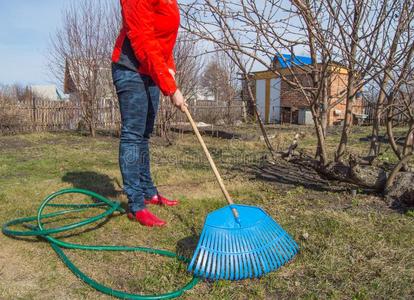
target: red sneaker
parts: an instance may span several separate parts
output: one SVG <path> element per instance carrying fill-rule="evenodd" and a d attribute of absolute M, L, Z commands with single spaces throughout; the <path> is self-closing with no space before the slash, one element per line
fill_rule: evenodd
<path fill-rule="evenodd" d="M 166 222 L 160 219 L 154 215 L 148 210 L 147 209 L 143 209 L 139 211 L 138 211 L 134 214 L 131 212 L 127 215 L 130 220 L 134 221 L 138 221 L 141 225 L 149 227 L 161 227 L 167 224 L 166 223 Z"/>
<path fill-rule="evenodd" d="M 170 200 L 158 194 L 158 195 L 153 196 L 151 199 L 146 199 L 145 202 L 146 205 L 151 204 L 160 205 L 171 206 L 175 206 L 179 204 L 179 201 L 177 200 Z"/>

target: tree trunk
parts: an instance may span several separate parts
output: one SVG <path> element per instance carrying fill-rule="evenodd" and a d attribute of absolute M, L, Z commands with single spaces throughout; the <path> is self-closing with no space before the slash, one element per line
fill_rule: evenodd
<path fill-rule="evenodd" d="M 383 111 L 383 107 L 386 96 L 384 89 L 385 89 L 387 84 L 389 80 L 389 76 L 387 75 L 389 71 L 387 68 L 386 73 L 381 85 L 380 93 L 377 100 L 377 104 L 375 108 L 375 110 L 372 129 L 370 149 L 368 155 L 371 156 L 378 156 L 379 152 L 379 134 L 380 128 L 381 118 Z"/>
<path fill-rule="evenodd" d="M 352 125 L 353 117 L 352 112 L 353 114 L 353 107 L 355 95 L 354 86 L 354 80 L 352 72 L 350 70 L 350 74 L 348 77 L 347 98 L 346 105 L 346 109 L 343 128 L 341 138 L 337 151 L 335 155 L 335 161 L 338 162 L 342 161 L 345 154 L 350 132 Z"/>
<path fill-rule="evenodd" d="M 95 127 L 91 122 L 90 127 L 90 136 L 94 138 L 95 136 L 96 138 L 96 131 Z"/>
<path fill-rule="evenodd" d="M 408 132 L 407 132 L 406 136 L 403 150 L 403 154 L 406 155 L 409 153 L 414 151 L 414 120 L 411 120 Z"/>
<path fill-rule="evenodd" d="M 323 88 L 321 106 L 321 112 L 320 110 L 321 118 L 321 124 L 324 137 L 325 138 L 326 138 L 327 132 L 328 123 L 329 105 L 328 84 L 328 80 L 327 76 L 324 76 L 323 81 Z"/>
<path fill-rule="evenodd" d="M 387 133 L 390 145 L 395 154 L 398 158 L 400 160 L 402 159 L 402 155 L 395 140 L 393 132 L 393 111 L 392 107 L 389 107 L 387 113 L 387 118 L 386 122 L 387 128 Z"/>
<path fill-rule="evenodd" d="M 403 157 L 395 167 L 388 178 L 386 183 L 384 191 L 385 190 L 389 189 L 393 183 L 395 178 L 398 173 L 403 167 L 404 165 L 408 163 L 409 160 L 413 154 L 413 152 L 410 152 Z"/>
<path fill-rule="evenodd" d="M 246 80 L 247 88 L 249 96 L 249 101 L 251 101 L 253 110 L 259 124 L 263 137 L 267 147 L 273 158 L 275 158 L 273 146 L 271 144 L 267 134 L 266 130 L 262 121 L 255 102 L 255 98 L 251 87 L 250 80 L 246 75 L 245 80 Z"/>
<path fill-rule="evenodd" d="M 379 137 L 380 117 L 380 113 L 377 106 L 375 111 L 375 115 L 374 116 L 372 129 L 371 138 L 370 150 L 369 151 L 368 156 L 374 157 L 378 156 L 380 147 L 379 144 Z"/>
<path fill-rule="evenodd" d="M 320 122 L 318 114 L 314 106 L 311 106 L 311 111 L 313 118 L 315 128 L 317 136 L 318 143 L 317 147 L 316 156 L 319 157 L 319 161 L 322 166 L 325 166 L 328 160 L 327 159 L 327 155 L 325 141 L 325 134 L 322 123 Z"/>

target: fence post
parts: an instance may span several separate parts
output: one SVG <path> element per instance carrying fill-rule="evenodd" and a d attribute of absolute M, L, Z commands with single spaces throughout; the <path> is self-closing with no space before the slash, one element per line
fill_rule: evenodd
<path fill-rule="evenodd" d="M 114 101 L 112 98 L 110 102 L 111 108 L 110 106 L 111 110 L 111 125 L 114 130 L 116 130 L 115 117 L 114 105 Z"/>
<path fill-rule="evenodd" d="M 244 123 L 247 123 L 247 111 L 246 102 L 244 101 L 240 102 L 242 103 L 242 116 Z"/>
<path fill-rule="evenodd" d="M 34 93 L 30 93 L 30 95 L 32 99 L 32 122 L 34 131 L 37 131 L 37 124 L 36 103 L 36 97 L 32 94 Z"/>

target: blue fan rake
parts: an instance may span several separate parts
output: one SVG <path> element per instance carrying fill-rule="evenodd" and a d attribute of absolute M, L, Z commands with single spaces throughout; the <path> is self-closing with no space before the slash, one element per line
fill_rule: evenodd
<path fill-rule="evenodd" d="M 207 216 L 196 250 L 188 267 L 188 271 L 193 272 L 196 276 L 211 280 L 237 280 L 260 277 L 272 271 L 276 270 L 289 261 L 297 254 L 299 247 L 290 235 L 262 209 L 258 207 L 243 205 L 236 205 L 231 198 L 208 150 L 188 109 L 183 108 L 202 147 L 224 195 L 229 205 L 212 212 Z"/>

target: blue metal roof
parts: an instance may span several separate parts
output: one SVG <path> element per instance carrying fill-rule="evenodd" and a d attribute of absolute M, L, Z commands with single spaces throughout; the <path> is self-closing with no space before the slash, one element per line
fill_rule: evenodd
<path fill-rule="evenodd" d="M 289 54 L 283 54 L 282 56 L 278 55 L 275 58 L 279 64 L 282 69 L 288 68 L 289 67 L 309 65 L 313 63 L 311 57 L 301 56 L 293 56 Z"/>

